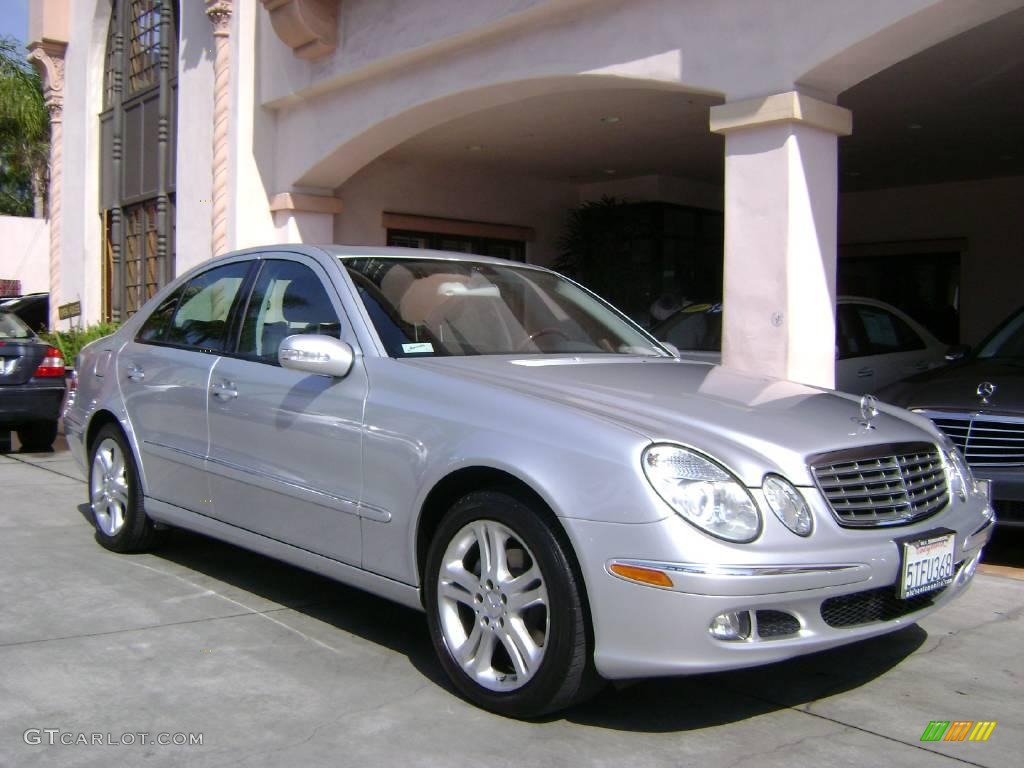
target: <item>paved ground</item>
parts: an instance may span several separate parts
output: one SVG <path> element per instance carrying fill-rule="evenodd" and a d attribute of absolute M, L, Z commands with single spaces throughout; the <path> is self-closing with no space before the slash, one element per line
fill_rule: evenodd
<path fill-rule="evenodd" d="M 759 670 L 641 683 L 622 690 L 610 689 L 582 708 L 537 724 L 500 719 L 467 705 L 451 692 L 434 660 L 424 622 L 416 613 L 226 545 L 178 532 L 157 555 L 117 556 L 97 546 L 85 517 L 85 487 L 65 449 L 48 455 L 0 454 L 0 766 L 157 765 L 222 766 L 578 766 L 876 766 L 1018 766 L 1024 747 L 1024 581 L 1001 575 L 980 575 L 965 598 L 918 625 L 885 638 Z M 997 720 L 988 743 L 920 743 L 919 738 L 930 720 Z M 126 741 L 138 733 L 202 733 L 202 746 L 60 745 L 61 738 Z"/>

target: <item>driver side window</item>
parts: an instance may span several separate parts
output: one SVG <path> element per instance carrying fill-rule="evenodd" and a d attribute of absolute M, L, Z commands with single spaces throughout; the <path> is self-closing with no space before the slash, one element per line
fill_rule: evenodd
<path fill-rule="evenodd" d="M 298 334 L 318 334 L 341 338 L 341 325 L 340 320 L 319 277 L 308 267 L 296 262 L 281 260 L 269 260 L 264 263 L 253 290 L 241 331 L 237 353 L 241 357 L 278 366 L 278 347 L 287 336 Z"/>

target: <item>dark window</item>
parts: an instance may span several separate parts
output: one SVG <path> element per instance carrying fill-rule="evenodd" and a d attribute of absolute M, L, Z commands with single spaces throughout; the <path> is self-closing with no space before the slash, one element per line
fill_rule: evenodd
<path fill-rule="evenodd" d="M 501 258 L 525 263 L 525 243 L 521 241 L 482 237 L 475 237 L 404 230 L 388 229 L 387 244 L 391 246 L 450 251 Z"/>
<path fill-rule="evenodd" d="M 270 260 L 264 263 L 250 300 L 242 328 L 237 352 L 242 357 L 276 365 L 278 361 L 277 354 L 281 341 L 288 336 L 298 334 L 319 334 L 340 338 L 341 323 L 321 281 L 309 267 L 292 261 Z"/>
<path fill-rule="evenodd" d="M 193 278 L 184 289 L 179 303 L 171 321 L 164 330 L 162 341 L 168 344 L 196 349 L 207 352 L 222 352 L 228 334 L 232 308 L 238 297 L 239 290 L 250 267 L 250 262 L 239 262 L 212 269 Z"/>
<path fill-rule="evenodd" d="M 952 344 L 959 340 L 960 274 L 960 254 L 936 251 L 928 253 L 894 253 L 876 256 L 842 255 L 838 262 L 837 273 L 837 291 L 839 295 L 870 298 L 883 301 L 896 307 L 927 329 L 941 341 Z M 870 249 L 877 246 L 845 246 L 842 250 Z"/>
<path fill-rule="evenodd" d="M 868 305 L 855 305 L 862 324 L 869 351 L 868 354 L 884 354 L 924 349 L 926 345 L 918 335 L 901 319 L 885 309 Z"/>
<path fill-rule="evenodd" d="M 160 303 L 140 329 L 136 340 L 140 342 L 158 342 L 162 340 L 169 321 L 172 316 L 181 296 L 184 291 L 183 287 L 172 293 Z"/>

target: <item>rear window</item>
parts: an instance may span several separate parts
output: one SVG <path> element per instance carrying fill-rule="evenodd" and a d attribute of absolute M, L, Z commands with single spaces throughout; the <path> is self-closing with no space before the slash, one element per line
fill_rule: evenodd
<path fill-rule="evenodd" d="M 4 312 L 0 312 L 0 340 L 13 339 L 19 340 L 30 339 L 34 337 L 34 333 L 19 318 L 12 314 Z"/>

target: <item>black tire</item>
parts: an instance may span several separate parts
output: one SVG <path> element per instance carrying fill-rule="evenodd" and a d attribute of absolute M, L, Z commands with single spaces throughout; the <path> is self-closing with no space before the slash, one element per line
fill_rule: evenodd
<path fill-rule="evenodd" d="M 151 549 L 157 542 L 159 533 L 155 528 L 153 521 L 145 514 L 139 475 L 133 454 L 121 429 L 112 423 L 100 428 L 90 447 L 89 481 L 90 509 L 98 543 L 108 550 L 121 553 L 139 552 Z M 97 460 L 97 454 L 104 450 L 105 456 L 110 455 L 111 444 L 115 445 L 123 461 L 123 472 L 116 473 L 124 479 L 124 503 L 116 505 L 122 516 L 122 524 L 116 527 L 109 525 L 110 507 L 97 502 L 95 489 L 102 484 L 102 470 Z M 103 524 L 107 515 L 108 524 Z"/>
<path fill-rule="evenodd" d="M 57 435 L 58 429 L 57 421 L 38 421 L 20 426 L 17 430 L 18 438 L 22 446 L 22 450 L 28 452 L 46 452 L 51 450 Z"/>
<path fill-rule="evenodd" d="M 472 492 L 455 503 L 440 525 L 430 545 L 425 572 L 425 602 L 431 638 L 442 666 L 462 696 L 478 706 L 501 715 L 518 718 L 534 718 L 574 705 L 598 690 L 600 681 L 592 666 L 592 653 L 584 593 L 563 532 L 530 502 L 500 490 Z M 505 586 L 480 595 L 487 588 L 479 564 L 473 574 L 463 570 L 462 574 L 477 580 L 468 600 L 449 600 L 447 604 L 459 610 L 444 609 L 439 601 L 439 583 L 442 564 L 451 562 L 449 548 L 467 540 L 467 526 L 474 523 L 499 524 L 496 529 L 513 534 L 506 540 L 510 579 L 512 574 L 512 552 L 520 563 L 531 563 L 539 569 L 541 578 L 535 582 L 546 590 L 543 648 L 539 663 L 521 685 L 515 672 L 497 675 L 503 685 L 511 675 L 519 686 L 510 690 L 492 690 L 472 677 L 457 660 L 445 635 L 445 626 L 466 633 L 465 646 L 470 647 L 477 624 L 490 621 L 486 616 L 489 610 L 502 611 L 493 598 L 506 602 Z M 491 641 L 489 655 L 491 671 L 501 666 L 513 668 L 510 646 L 511 631 L 497 629 L 498 617 L 490 628 L 493 633 L 506 632 Z M 470 545 L 466 557 L 472 561 L 472 551 L 478 544 Z M 515 615 L 518 619 L 528 611 L 539 610 L 535 606 Z M 466 590 L 457 586 L 460 596 Z"/>

